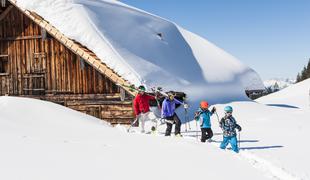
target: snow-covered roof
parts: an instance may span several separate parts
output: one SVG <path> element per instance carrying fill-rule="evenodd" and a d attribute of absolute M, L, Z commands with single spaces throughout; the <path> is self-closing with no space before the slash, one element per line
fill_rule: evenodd
<path fill-rule="evenodd" d="M 191 100 L 196 101 L 203 99 L 207 99 L 212 102 L 224 102 L 245 99 L 244 90 L 264 88 L 263 84 L 256 72 L 242 63 L 232 56 L 205 39 L 180 27 L 174 23 L 162 18 L 116 1 L 106 0 L 72 0 L 68 1 L 64 0 L 16 0 L 16 3 L 20 8 L 35 12 L 46 20 L 66 36 L 82 44 L 92 51 L 110 68 L 123 78 L 133 84 L 137 85 L 144 84 L 149 87 L 160 86 L 165 90 L 174 90 L 186 92 Z"/>

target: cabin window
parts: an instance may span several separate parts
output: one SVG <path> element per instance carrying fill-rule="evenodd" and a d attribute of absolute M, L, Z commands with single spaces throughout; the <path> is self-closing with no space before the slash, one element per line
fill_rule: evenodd
<path fill-rule="evenodd" d="M 8 73 L 8 56 L 6 55 L 0 55 L 0 73 Z"/>

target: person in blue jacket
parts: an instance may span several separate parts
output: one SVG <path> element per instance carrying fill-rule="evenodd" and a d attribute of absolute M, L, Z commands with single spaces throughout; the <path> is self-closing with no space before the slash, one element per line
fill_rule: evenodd
<path fill-rule="evenodd" d="M 237 124 L 236 120 L 235 119 L 232 115 L 233 109 L 231 106 L 227 106 L 224 108 L 225 114 L 225 116 L 221 119 L 220 124 L 220 126 L 223 131 L 223 140 L 220 146 L 221 149 L 226 149 L 227 146 L 230 142 L 232 150 L 237 153 L 239 152 L 239 150 L 236 131 L 235 129 L 238 129 L 238 131 L 241 131 L 241 126 Z"/>
<path fill-rule="evenodd" d="M 176 106 L 176 105 L 180 104 L 184 104 L 182 102 L 176 99 L 175 98 L 173 92 L 169 92 L 168 95 L 168 97 L 166 97 L 162 104 L 162 108 L 161 115 L 163 119 L 165 119 L 167 127 L 166 129 L 165 136 L 170 136 L 173 124 L 175 123 L 175 135 L 177 136 L 181 136 L 181 132 L 180 134 L 181 128 L 181 122 L 175 112 Z"/>
<path fill-rule="evenodd" d="M 211 140 L 211 139 L 213 136 L 213 132 L 211 128 L 211 117 L 214 113 L 217 110 L 215 109 L 217 108 L 213 107 L 210 113 L 209 109 L 208 111 L 209 105 L 207 101 L 203 101 L 200 103 L 200 107 L 198 110 L 195 114 L 195 119 L 200 122 L 201 132 L 201 142 L 206 142 L 206 140 Z"/>

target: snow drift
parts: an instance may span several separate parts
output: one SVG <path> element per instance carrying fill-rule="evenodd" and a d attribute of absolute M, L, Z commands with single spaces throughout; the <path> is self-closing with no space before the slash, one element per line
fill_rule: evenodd
<path fill-rule="evenodd" d="M 105 63 L 116 72 L 131 83 L 136 85 L 145 84 L 149 87 L 160 86 L 166 91 L 173 90 L 182 91 L 188 94 L 189 98 L 193 103 L 202 99 L 208 99 L 211 103 L 220 102 L 227 102 L 233 100 L 243 100 L 247 99 L 244 92 L 245 89 L 257 89 L 264 88 L 263 84 L 256 72 L 243 64 L 235 58 L 206 40 L 190 32 L 167 20 L 138 9 L 116 1 L 106 0 L 72 0 L 68 1 L 64 0 L 17 0 L 18 6 L 29 10 L 34 11 L 48 21 L 68 37 L 77 41 L 89 48 Z"/>
<path fill-rule="evenodd" d="M 225 154 L 216 147 L 208 146 L 202 146 L 193 139 L 188 141 L 180 139 L 134 134 L 130 134 L 108 126 L 97 119 L 53 103 L 32 99 L 9 97 L 0 97 L 0 139 L 1 143 L 0 154 L 0 179 L 11 180 L 66 180 L 70 179 L 81 180 L 89 179 L 94 180 L 110 179 L 117 180 L 130 179 L 141 180 L 146 179 L 150 180 L 167 179 L 199 179 L 203 178 L 212 179 L 229 179 L 232 173 L 235 179 L 251 179 L 260 180 L 265 178 L 261 173 L 229 153 Z M 233 173 L 241 170 L 246 173 Z M 220 173 L 224 168 L 226 173 Z"/>
<path fill-rule="evenodd" d="M 213 143 L 202 144 L 196 140 L 196 135 L 195 121 L 191 125 L 192 129 L 186 132 L 182 129 L 183 138 L 163 137 L 165 126 L 160 126 L 158 135 L 148 135 L 123 132 L 123 127 L 113 128 L 97 119 L 53 103 L 32 99 L 9 97 L 0 97 L 0 139 L 1 143 L 0 156 L 0 179 L 13 180 L 21 179 L 25 180 L 84 179 L 98 180 L 103 179 L 147 179 L 151 180 L 166 179 L 255 179 L 259 180 L 268 179 L 300 180 L 310 178 L 310 172 L 308 167 L 310 146 L 304 143 L 306 137 L 308 137 L 310 123 L 308 119 L 310 115 L 310 110 L 271 105 L 265 105 L 253 102 L 235 102 L 230 104 L 234 109 L 234 116 L 243 129 L 240 136 L 241 152 L 237 154 L 219 149 L 219 144 L 222 138 L 216 117 L 212 115 L 212 127 L 214 132 Z M 283 97 L 296 94 L 295 88 L 304 93 L 309 87 L 309 81 L 305 81 L 289 88 Z M 287 99 L 284 104 L 289 104 L 302 96 L 304 100 L 307 96 L 302 92 L 294 98 Z M 223 109 L 226 104 L 216 105 L 220 117 L 223 117 Z"/>

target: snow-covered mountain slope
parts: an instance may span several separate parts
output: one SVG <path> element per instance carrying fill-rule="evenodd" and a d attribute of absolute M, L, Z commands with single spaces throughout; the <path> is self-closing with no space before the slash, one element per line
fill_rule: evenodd
<path fill-rule="evenodd" d="M 167 179 L 227 179 L 232 176 L 236 179 L 265 179 L 264 175 L 234 154 L 221 152 L 217 147 L 207 144 L 201 144 L 195 141 L 196 138 L 180 139 L 146 135 L 130 134 L 108 126 L 101 121 L 86 115 L 52 103 L 31 99 L 8 97 L 0 97 L 0 169 L 0 179 L 11 180 L 66 180 L 70 179 L 81 180 L 89 179 L 94 180 L 111 179 L 115 180 L 132 179 L 139 180 L 146 179 L 150 180 Z"/>
<path fill-rule="evenodd" d="M 272 88 L 270 89 L 274 90 L 277 83 L 278 89 L 280 89 L 280 90 L 285 88 L 289 86 L 294 84 L 296 80 L 290 79 L 286 78 L 288 79 L 280 78 L 274 78 L 266 80 L 263 82 L 266 88 Z"/>
<path fill-rule="evenodd" d="M 264 88 L 263 84 L 256 72 L 239 61 L 235 58 L 206 40 L 183 29 L 174 23 L 154 15 L 116 1 L 106 0 L 72 0 L 68 1 L 60 0 L 17 0 L 17 4 L 24 9 L 28 9 L 37 13 L 48 21 L 67 36 L 81 43 L 90 49 L 112 69 L 130 82 L 136 85 L 145 84 L 149 87 L 156 86 L 161 86 L 165 91 L 174 90 L 186 92 L 194 106 L 202 99 L 208 99 L 211 103 L 226 102 L 233 100 L 243 100 L 247 99 L 243 89 L 259 89 Z"/>
<path fill-rule="evenodd" d="M 255 101 L 266 104 L 272 104 L 280 106 L 290 106 L 300 108 L 310 108 L 310 78 L 306 80 L 301 82 L 293 85 L 284 89 L 280 91 L 260 98 Z"/>

